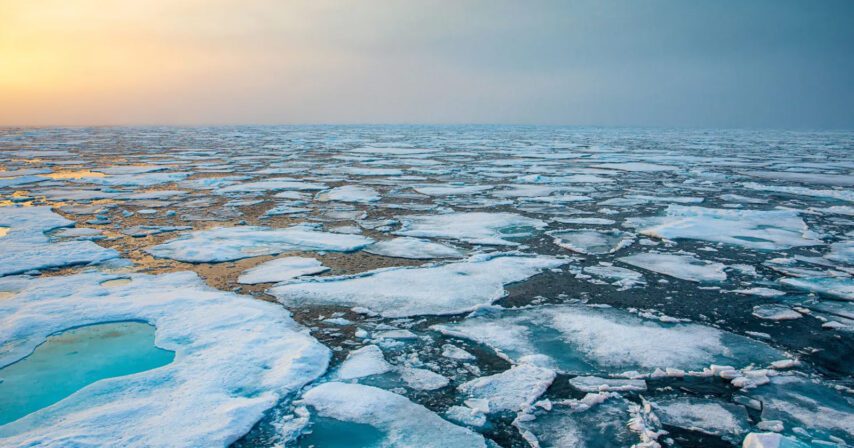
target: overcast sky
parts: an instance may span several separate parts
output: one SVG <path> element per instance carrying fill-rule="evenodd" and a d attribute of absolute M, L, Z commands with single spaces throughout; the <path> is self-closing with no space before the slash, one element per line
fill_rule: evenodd
<path fill-rule="evenodd" d="M 527 1 L 249 0 L 40 0 L 24 1 L 0 0 L 0 125 L 371 123 L 504 123 L 636 126 L 806 128 L 854 128 L 854 0 L 723 0 Z"/>

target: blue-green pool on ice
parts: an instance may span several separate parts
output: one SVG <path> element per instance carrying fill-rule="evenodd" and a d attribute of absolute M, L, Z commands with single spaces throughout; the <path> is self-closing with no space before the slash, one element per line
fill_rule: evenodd
<path fill-rule="evenodd" d="M 158 348 L 154 343 L 155 328 L 149 324 L 138 322 L 116 322 L 85 326 L 67 330 L 49 337 L 28 356 L 0 369 L 0 426 L 60 401 L 83 387 L 102 379 L 132 374 L 156 368 L 170 363 L 174 358 L 174 352 Z"/>

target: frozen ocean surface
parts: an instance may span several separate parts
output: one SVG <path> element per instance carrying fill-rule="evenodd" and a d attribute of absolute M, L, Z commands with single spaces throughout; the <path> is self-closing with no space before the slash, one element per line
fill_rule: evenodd
<path fill-rule="evenodd" d="M 0 446 L 469 447 L 842 447 L 854 445 L 854 133 L 473 126 L 273 126 L 269 127 L 0 129 Z"/>

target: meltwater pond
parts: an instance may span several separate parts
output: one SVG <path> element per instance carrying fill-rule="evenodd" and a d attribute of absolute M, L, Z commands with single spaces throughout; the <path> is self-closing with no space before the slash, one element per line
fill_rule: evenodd
<path fill-rule="evenodd" d="M 174 352 L 157 347 L 154 343 L 155 326 L 139 322 L 115 322 L 85 326 L 64 331 L 50 337 L 31 354 L 17 362 L 0 369 L 0 425 L 13 421 L 42 408 L 52 405 L 90 384 L 103 379 L 133 374 L 157 368 L 170 363 L 174 358 Z"/>

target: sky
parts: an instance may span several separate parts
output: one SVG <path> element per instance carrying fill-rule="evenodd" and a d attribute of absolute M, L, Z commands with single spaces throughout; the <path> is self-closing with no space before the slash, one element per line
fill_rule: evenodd
<path fill-rule="evenodd" d="M 491 0 L 0 0 L 0 126 L 370 123 L 476 123 L 727 128 L 853 129 L 854 123 L 854 1 L 846 0 L 607 0 L 517 1 Z"/>

